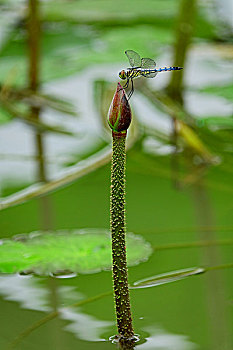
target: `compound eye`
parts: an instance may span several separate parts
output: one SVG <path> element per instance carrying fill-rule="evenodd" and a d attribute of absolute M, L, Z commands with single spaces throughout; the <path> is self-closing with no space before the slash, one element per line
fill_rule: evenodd
<path fill-rule="evenodd" d="M 125 79 L 127 78 L 126 75 L 125 71 L 123 70 L 119 73 L 119 77 L 124 80 Z"/>

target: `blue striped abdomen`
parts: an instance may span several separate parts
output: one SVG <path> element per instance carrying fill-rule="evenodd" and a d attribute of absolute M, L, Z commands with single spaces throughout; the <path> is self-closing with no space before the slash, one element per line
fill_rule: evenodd
<path fill-rule="evenodd" d="M 156 69 L 157 72 L 168 71 L 179 70 L 183 69 L 180 67 L 163 67 L 165 68 L 160 68 Z"/>
<path fill-rule="evenodd" d="M 127 70 L 126 74 L 128 79 L 133 79 L 137 78 L 141 76 L 148 78 L 154 78 L 157 74 L 158 72 L 167 71 L 179 70 L 183 68 L 179 67 L 167 67 L 155 69 L 144 69 L 140 67 L 136 68 L 131 68 Z"/>

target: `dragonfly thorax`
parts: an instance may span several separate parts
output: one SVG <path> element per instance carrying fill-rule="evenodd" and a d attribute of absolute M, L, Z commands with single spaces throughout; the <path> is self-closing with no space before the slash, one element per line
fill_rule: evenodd
<path fill-rule="evenodd" d="M 123 70 L 119 73 L 119 77 L 124 80 L 127 79 L 127 75 L 125 71 Z"/>

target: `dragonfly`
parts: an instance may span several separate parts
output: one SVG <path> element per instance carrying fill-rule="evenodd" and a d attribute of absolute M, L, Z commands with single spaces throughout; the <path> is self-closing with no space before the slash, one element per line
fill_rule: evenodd
<path fill-rule="evenodd" d="M 168 71 L 174 71 L 184 69 L 181 67 L 174 67 L 154 68 L 156 67 L 156 63 L 153 59 L 149 58 L 141 58 L 139 54 L 136 52 L 132 50 L 126 50 L 125 53 L 128 59 L 131 66 L 131 67 L 126 70 L 122 70 L 119 74 L 119 76 L 122 80 L 126 80 L 126 82 L 124 86 L 123 87 L 124 89 L 128 87 L 130 82 L 131 82 L 131 89 L 128 95 L 128 99 L 130 99 L 134 91 L 134 88 L 133 79 L 137 78 L 142 76 L 148 78 L 154 78 L 159 72 Z"/>

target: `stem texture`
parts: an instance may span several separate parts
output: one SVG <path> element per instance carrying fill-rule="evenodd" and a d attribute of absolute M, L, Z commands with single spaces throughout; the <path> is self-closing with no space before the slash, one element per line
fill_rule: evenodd
<path fill-rule="evenodd" d="M 112 158 L 111 181 L 111 203 L 110 207 L 111 219 L 112 248 L 113 270 L 113 276 L 116 314 L 118 330 L 120 338 L 130 339 L 134 336 L 130 306 L 130 302 L 128 284 L 128 279 L 126 253 L 125 230 L 125 172 L 126 154 L 125 149 L 126 133 L 119 133 L 113 132 L 113 151 Z"/>

